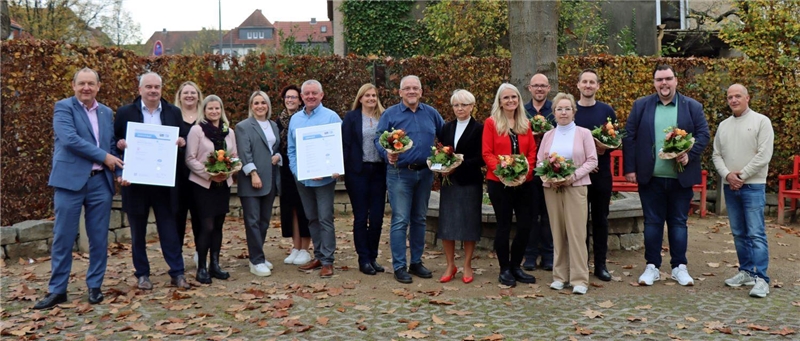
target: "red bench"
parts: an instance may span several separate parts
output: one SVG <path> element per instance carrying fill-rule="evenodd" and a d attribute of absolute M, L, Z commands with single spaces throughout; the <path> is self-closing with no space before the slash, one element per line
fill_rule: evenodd
<path fill-rule="evenodd" d="M 621 192 L 638 192 L 638 184 L 629 182 L 625 179 L 623 165 L 623 154 L 621 150 L 612 150 L 611 154 L 612 191 Z M 689 213 L 693 212 L 695 207 L 699 208 L 701 217 L 705 217 L 707 213 L 707 176 L 708 172 L 706 170 L 702 170 L 701 177 L 701 183 L 697 185 L 693 186 L 693 192 L 700 192 L 700 200 L 699 204 L 692 203 L 692 207 Z"/>
<path fill-rule="evenodd" d="M 792 218 L 792 221 L 796 219 L 796 213 L 798 200 L 800 199 L 800 155 L 794 156 L 793 174 L 785 175 L 779 175 L 778 208 L 777 212 L 778 216 L 777 220 L 778 224 L 784 224 L 784 218 L 785 200 L 789 198 Z M 787 181 L 792 181 L 791 188 L 787 190 Z"/>

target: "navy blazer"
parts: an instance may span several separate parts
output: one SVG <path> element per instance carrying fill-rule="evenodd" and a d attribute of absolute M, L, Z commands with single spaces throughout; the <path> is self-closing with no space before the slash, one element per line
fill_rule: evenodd
<path fill-rule="evenodd" d="M 658 152 L 654 150 L 655 139 L 665 139 L 665 132 L 654 132 L 654 120 L 656 105 L 660 100 L 656 93 L 636 100 L 626 121 L 627 136 L 623 140 L 624 174 L 635 172 L 638 184 L 647 184 L 652 177 L 654 167 Z M 689 160 L 683 172 L 678 173 L 678 181 L 685 189 L 701 182 L 701 156 L 710 139 L 710 131 L 701 104 L 692 98 L 676 93 L 676 97 L 678 113 L 677 120 L 678 127 L 693 135 L 695 142 L 688 154 Z"/>
<path fill-rule="evenodd" d="M 123 207 L 123 211 L 127 213 L 140 214 L 147 214 L 149 211 L 149 200 L 140 200 L 146 196 L 159 195 L 153 193 L 154 187 L 159 188 L 163 186 L 156 186 L 136 184 L 122 187 Z M 115 142 L 126 137 L 127 123 L 132 122 L 143 123 L 144 118 L 141 107 L 141 97 L 139 96 L 130 104 L 120 107 L 117 112 L 114 124 Z M 163 126 L 169 126 L 180 127 L 183 118 L 179 108 L 171 104 L 162 98 L 160 118 Z M 175 211 L 178 205 L 178 200 L 177 186 L 172 186 L 169 192 L 169 198 L 159 198 L 159 200 L 167 200 L 170 204 L 170 210 Z M 183 160 L 178 160 L 176 155 L 176 162 L 183 162 Z M 124 150 L 120 154 L 124 156 Z"/>
<path fill-rule="evenodd" d="M 109 191 L 113 194 L 115 190 L 114 183 L 114 175 L 104 164 L 106 154 L 118 155 L 113 133 L 113 112 L 105 105 L 98 103 L 97 113 L 99 138 L 96 138 L 92 127 L 83 105 L 75 96 L 59 101 L 55 104 L 53 122 L 55 140 L 52 164 L 48 185 L 73 191 L 77 191 L 84 187 L 88 181 L 94 163 L 100 164 L 103 168 Z M 122 172 L 118 167 L 116 172 Z"/>
<path fill-rule="evenodd" d="M 362 112 L 361 107 L 357 109 L 347 112 L 342 123 L 342 131 L 343 153 L 345 170 L 345 174 L 352 173 L 359 173 L 362 171 L 363 157 L 363 151 Z M 378 122 L 376 121 L 376 128 Z"/>
<path fill-rule="evenodd" d="M 484 161 L 482 155 L 482 138 L 484 126 L 472 117 L 460 138 L 454 153 L 464 154 L 464 162 L 452 172 L 449 177 L 454 184 L 469 185 L 482 184 L 484 176 L 481 171 Z M 455 136 L 457 120 L 453 120 L 445 123 L 438 137 L 439 142 L 443 145 L 452 147 L 455 143 Z"/>

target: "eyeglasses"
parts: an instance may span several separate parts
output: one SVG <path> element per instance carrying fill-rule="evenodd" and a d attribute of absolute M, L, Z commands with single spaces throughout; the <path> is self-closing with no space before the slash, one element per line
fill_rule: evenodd
<path fill-rule="evenodd" d="M 530 89 L 545 89 L 549 87 L 549 85 L 541 84 L 531 84 L 527 86 Z"/>
<path fill-rule="evenodd" d="M 406 91 L 413 91 L 415 92 L 421 90 L 421 88 L 420 87 L 412 86 L 407 86 L 409 87 L 404 87 L 399 90 Z"/>
<path fill-rule="evenodd" d="M 469 107 L 473 105 L 473 103 L 469 104 L 452 104 L 452 107 L 457 109 L 460 108 L 465 108 Z"/>
<path fill-rule="evenodd" d="M 573 110 L 573 108 L 571 107 L 558 107 L 554 110 L 557 112 L 568 112 Z"/>
<path fill-rule="evenodd" d="M 673 76 L 671 77 L 655 78 L 655 83 L 659 83 L 663 81 L 665 81 L 669 82 L 674 80 L 676 78 Z"/>
<path fill-rule="evenodd" d="M 283 98 L 288 99 L 296 99 L 300 98 L 298 96 L 288 95 Z"/>

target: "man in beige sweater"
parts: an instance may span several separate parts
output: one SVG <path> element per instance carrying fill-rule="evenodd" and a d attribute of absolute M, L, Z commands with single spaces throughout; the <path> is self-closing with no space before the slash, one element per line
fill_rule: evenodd
<path fill-rule="evenodd" d="M 769 256 L 764 217 L 766 179 L 768 172 L 768 165 L 773 153 L 773 129 L 769 118 L 750 109 L 748 91 L 743 85 L 735 84 L 728 87 L 727 100 L 733 114 L 719 125 L 714 141 L 712 158 L 719 175 L 723 178 L 725 200 L 727 204 L 728 215 L 739 262 L 739 273 L 725 281 L 726 285 L 733 287 L 752 284 L 753 288 L 749 294 L 753 297 L 766 297 L 769 292 L 769 279 L 767 272 Z"/>

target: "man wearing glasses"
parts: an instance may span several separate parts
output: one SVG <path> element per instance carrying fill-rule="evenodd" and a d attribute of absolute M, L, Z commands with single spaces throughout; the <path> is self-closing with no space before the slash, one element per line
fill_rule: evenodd
<path fill-rule="evenodd" d="M 677 79 L 671 65 L 658 65 L 654 72 L 654 86 L 657 93 L 636 100 L 626 122 L 627 136 L 623 139 L 624 169 L 626 181 L 637 183 L 645 221 L 644 234 L 646 267 L 639 279 L 639 284 L 649 286 L 660 279 L 661 253 L 665 221 L 668 229 L 671 277 L 684 287 L 694 285 L 686 267 L 686 254 L 688 238 L 687 222 L 690 205 L 693 195 L 692 186 L 701 182 L 701 156 L 710 139 L 710 133 L 701 103 L 676 92 Z M 667 127 L 677 127 L 691 133 L 695 139 L 693 147 L 686 153 L 672 160 L 659 159 L 658 154 L 664 143 Z M 685 170 L 678 172 L 676 162 L 682 164 Z"/>
<path fill-rule="evenodd" d="M 548 215 L 545 203 L 542 181 L 539 177 L 534 177 L 533 181 L 534 185 L 533 211 L 532 212 L 534 221 L 525 253 L 525 260 L 522 267 L 528 271 L 536 270 L 537 258 L 541 257 L 540 267 L 550 272 L 553 267 L 553 242 Z M 525 107 L 528 118 L 538 115 L 542 115 L 554 126 L 556 125 L 552 109 L 552 102 L 546 98 L 551 88 L 548 79 L 544 74 L 538 73 L 531 78 L 527 88 L 531 94 L 531 101 Z M 540 144 L 542 136 L 535 136 L 537 148 Z"/>
<path fill-rule="evenodd" d="M 431 278 L 432 274 L 422 263 L 421 258 L 424 250 L 426 217 L 433 179 L 433 174 L 428 168 L 426 162 L 435 139 L 445 123 L 438 111 L 429 105 L 419 102 L 423 93 L 420 80 L 417 76 L 409 75 L 401 79 L 400 86 L 401 102 L 388 108 L 381 116 L 377 129 L 374 143 L 382 157 L 387 160 L 387 187 L 392 214 L 390 233 L 390 245 L 392 253 L 392 263 L 395 279 L 401 283 L 412 283 L 411 273 L 422 278 Z M 401 154 L 388 154 L 379 141 L 382 132 L 401 128 L 413 142 L 413 146 L 407 151 Z M 406 241 L 408 237 L 411 258 L 407 270 L 406 253 Z"/>

